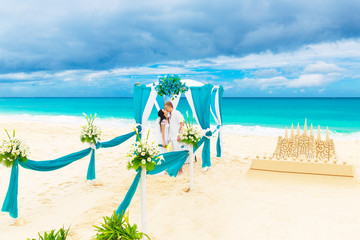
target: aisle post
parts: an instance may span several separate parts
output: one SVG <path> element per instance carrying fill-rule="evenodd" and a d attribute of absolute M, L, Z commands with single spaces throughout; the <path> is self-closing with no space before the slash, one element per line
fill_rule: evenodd
<path fill-rule="evenodd" d="M 188 155 L 189 163 L 189 170 L 190 186 L 190 191 L 193 191 L 194 189 L 194 164 L 193 157 L 194 159 L 193 149 L 193 145 L 191 144 L 190 143 L 188 147 L 189 153 L 189 157 Z"/>
<path fill-rule="evenodd" d="M 147 218 L 146 199 L 146 168 L 143 164 L 143 166 L 141 166 L 142 170 L 141 175 L 141 213 L 142 231 L 143 233 L 147 234 Z"/>

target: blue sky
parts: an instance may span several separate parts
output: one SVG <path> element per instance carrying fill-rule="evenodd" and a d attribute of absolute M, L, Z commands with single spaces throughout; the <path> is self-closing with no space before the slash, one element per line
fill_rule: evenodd
<path fill-rule="evenodd" d="M 182 77 L 225 86 L 225 96 L 254 97 L 360 97 L 360 1 L 305 0 L 301 1 L 267 0 L 205 1 L 201 0 L 149 1 L 95 1 L 91 0 L 63 1 L 18 1 L 0 0 L 0 97 L 112 97 L 131 96 L 133 84 L 137 82 L 149 83 L 166 74 L 180 74 Z"/>

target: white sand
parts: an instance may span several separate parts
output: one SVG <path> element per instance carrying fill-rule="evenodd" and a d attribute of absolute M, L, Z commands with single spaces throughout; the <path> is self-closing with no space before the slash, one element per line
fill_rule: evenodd
<path fill-rule="evenodd" d="M 185 239 L 331 239 L 360 239 L 360 184 L 357 178 L 348 178 L 253 171 L 248 172 L 251 157 L 274 151 L 277 136 L 272 137 L 225 135 L 226 157 L 217 159 L 213 150 L 212 169 L 204 174 L 201 170 L 200 151 L 197 155 L 200 161 L 195 164 L 195 191 L 186 194 L 182 190 L 188 183 L 187 165 L 183 175 L 177 178 L 171 178 L 167 176 L 149 176 L 147 184 L 148 227 L 151 238 L 160 240 Z M 21 226 L 10 226 L 12 220 L 7 213 L 0 213 L 0 240 L 21 240 L 37 236 L 37 232 L 71 225 L 71 235 L 68 239 L 91 239 L 95 234 L 92 224 L 99 225 L 103 216 L 110 216 L 122 201 L 134 177 L 133 172 L 126 169 L 125 154 L 132 140 L 114 148 L 101 149 L 97 152 L 96 175 L 105 185 L 93 187 L 85 179 L 90 156 L 57 171 L 41 172 L 26 170 L 20 167 L 19 190 L 19 215 L 26 223 Z M 79 126 L 55 123 L 23 122 L 0 119 L 0 128 L 16 129 L 18 137 L 25 139 L 31 147 L 31 159 L 44 160 L 56 158 L 88 147 L 79 141 Z M 360 149 L 359 141 L 335 140 L 335 145 L 339 156 L 347 161 L 359 165 Z M 0 166 L 0 205 L 5 197 L 11 170 Z M 139 197 L 137 193 L 130 206 L 130 222 L 140 224 L 140 214 Z M 130 131 L 130 129 L 107 128 L 103 128 L 104 134 L 103 140 L 107 140 Z M 0 137 L 5 138 L 5 132 L 1 130 Z"/>

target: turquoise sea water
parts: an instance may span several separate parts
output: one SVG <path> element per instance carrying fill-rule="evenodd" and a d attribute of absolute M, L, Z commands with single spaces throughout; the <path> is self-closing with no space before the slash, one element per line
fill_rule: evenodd
<path fill-rule="evenodd" d="M 238 125 L 244 127 L 252 127 L 257 126 L 275 128 L 282 128 L 298 122 L 302 125 L 306 117 L 309 124 L 313 123 L 314 125 L 329 126 L 332 132 L 339 133 L 348 134 L 360 132 L 360 98 L 223 98 L 223 121 L 225 125 Z M 100 119 L 133 119 L 133 102 L 132 98 L 0 98 L 0 115 L 33 116 L 43 115 L 48 116 L 75 116 L 82 117 L 82 111 L 89 114 L 96 112 Z M 184 115 L 189 108 L 186 99 L 181 99 L 178 108 Z M 152 120 L 156 118 L 156 109 L 154 108 L 151 117 Z"/>

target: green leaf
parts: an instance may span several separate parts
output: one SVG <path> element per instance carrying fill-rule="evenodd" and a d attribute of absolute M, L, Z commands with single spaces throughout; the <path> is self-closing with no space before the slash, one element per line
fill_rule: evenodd
<path fill-rule="evenodd" d="M 6 128 L 5 131 L 7 135 L 9 138 L 10 140 L 11 138 Z"/>
<path fill-rule="evenodd" d="M 138 231 L 135 223 L 132 227 L 129 223 L 128 216 L 123 215 L 122 213 L 120 217 L 115 211 L 111 217 L 105 217 L 103 218 L 104 222 L 99 226 L 92 226 L 95 228 L 96 234 L 95 238 L 98 240 L 116 240 L 120 239 L 124 240 L 128 239 L 130 240 L 141 239 L 144 234 L 143 233 Z M 146 235 L 149 240 L 150 238 Z"/>

